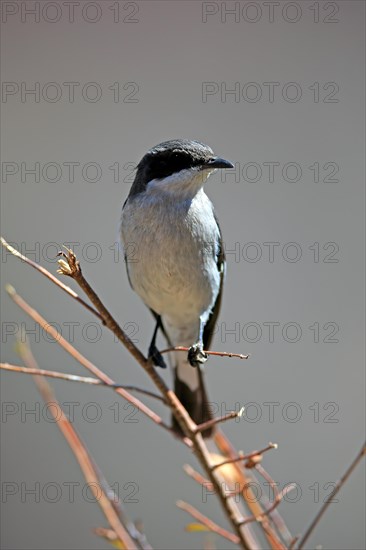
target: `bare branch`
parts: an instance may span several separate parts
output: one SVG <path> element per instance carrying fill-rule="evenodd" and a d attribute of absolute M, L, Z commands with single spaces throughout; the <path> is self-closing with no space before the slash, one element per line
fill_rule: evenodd
<path fill-rule="evenodd" d="M 211 427 L 223 422 L 225 422 L 228 420 L 234 419 L 242 416 L 244 410 L 244 406 L 239 412 L 233 411 L 221 417 L 213 419 L 198 425 L 197 427 L 197 431 L 202 432 Z"/>
<path fill-rule="evenodd" d="M 181 500 L 176 502 L 177 507 L 187 512 L 205 526 L 209 530 L 218 534 L 224 538 L 235 544 L 240 544 L 240 538 L 219 526 L 214 522 L 202 514 L 195 508 L 189 504 Z"/>
<path fill-rule="evenodd" d="M 298 544 L 298 550 L 304 549 L 305 544 L 313 531 L 319 522 L 321 518 L 331 503 L 332 503 L 335 496 L 340 490 L 364 456 L 366 455 L 366 443 L 364 443 L 361 449 L 346 471 L 338 481 L 336 484 L 334 489 L 330 495 L 328 495 L 320 509 L 303 536 L 300 540 Z"/>
<path fill-rule="evenodd" d="M 7 363 L 0 363 L 0 368 L 4 370 L 26 374 L 33 375 L 45 376 L 53 378 L 71 381 L 76 382 L 80 382 L 88 384 L 97 385 L 106 385 L 105 383 L 96 378 L 82 377 L 76 375 L 72 375 L 64 373 L 52 371 L 36 368 L 31 368 L 14 365 L 11 365 Z"/>
<path fill-rule="evenodd" d="M 203 352 L 207 355 L 211 355 L 223 357 L 227 357 L 243 359 L 248 359 L 250 356 L 250 354 L 244 355 L 245 354 L 240 354 L 229 352 L 221 352 L 209 350 L 203 350 Z M 178 346 L 174 347 L 170 347 L 159 352 L 163 354 L 175 351 L 188 352 L 190 348 L 181 346 Z"/>
<path fill-rule="evenodd" d="M 231 464 L 237 462 L 246 460 L 250 460 L 257 457 L 261 457 L 262 454 L 272 449 L 277 449 L 277 444 L 271 443 L 269 443 L 267 447 L 259 451 L 253 451 L 252 453 L 246 454 L 238 454 L 240 455 L 226 460 L 213 466 L 213 469 L 216 469 L 226 464 Z M 249 461 L 249 464 L 245 466 L 247 467 L 253 467 L 251 463 Z"/>
<path fill-rule="evenodd" d="M 201 485 L 206 487 L 208 491 L 209 490 L 212 491 L 213 487 L 209 480 L 203 476 L 189 465 L 190 464 L 185 464 L 183 467 L 185 473 Z"/>
<path fill-rule="evenodd" d="M 82 273 L 81 267 L 73 251 L 67 248 L 68 254 L 62 253 L 65 260 L 59 260 L 59 268 L 58 272 L 75 280 L 91 301 L 101 316 L 103 324 L 107 326 L 124 345 L 136 360 L 143 366 L 149 363 L 148 361 L 114 319 L 95 292 L 84 277 Z"/>
<path fill-rule="evenodd" d="M 282 491 L 278 491 L 277 486 L 275 482 L 260 464 L 257 464 L 253 466 L 262 476 L 270 486 L 274 493 L 274 500 L 273 504 L 260 514 L 256 516 L 254 515 L 244 520 L 243 523 L 244 524 L 256 521 L 257 522 L 262 522 L 265 517 L 270 515 L 277 507 L 285 496 L 293 489 L 296 487 L 296 484 L 294 483 L 287 485 Z"/>
<path fill-rule="evenodd" d="M 147 390 L 131 385 L 112 384 L 108 384 L 96 378 L 84 377 L 76 375 L 41 369 L 33 369 L 5 363 L 0 363 L 0 369 L 26 374 L 39 375 L 73 382 L 77 382 L 94 385 L 99 385 L 115 389 L 122 388 L 128 391 L 135 391 L 166 403 L 163 397 Z"/>
<path fill-rule="evenodd" d="M 265 521 L 265 516 L 270 515 L 269 519 L 271 520 L 281 536 L 288 546 L 293 540 L 284 522 L 278 511 L 277 507 L 282 499 L 280 496 L 276 483 L 266 471 L 261 464 L 258 463 L 253 465 L 253 467 L 266 481 L 272 489 L 274 494 L 275 502 L 277 498 L 278 502 L 274 507 L 270 505 L 260 514 L 254 517 L 261 517 L 261 522 Z"/>
<path fill-rule="evenodd" d="M 63 411 L 56 398 L 51 388 L 45 378 L 36 376 L 34 379 L 40 393 L 46 404 L 51 403 L 57 406 L 57 412 L 54 406 L 49 408 L 60 430 L 64 436 L 80 466 L 86 480 L 89 484 L 91 489 L 107 520 L 118 538 L 124 549 L 137 550 L 137 546 L 125 527 L 122 523 L 113 501 L 108 495 L 104 488 L 106 481 L 102 480 L 85 446 L 74 428 Z M 26 344 L 22 344 L 19 348 L 21 357 L 26 365 L 33 370 L 39 370 L 35 360 L 29 348 Z M 114 493 L 108 486 L 109 492 L 114 495 Z"/>
<path fill-rule="evenodd" d="M 5 248 L 15 256 L 41 273 L 50 280 L 56 285 L 86 308 L 103 322 L 101 315 L 85 301 L 77 295 L 77 293 L 63 283 L 47 270 L 35 262 L 23 255 L 6 241 L 3 237 L 0 237 L 1 244 Z"/>

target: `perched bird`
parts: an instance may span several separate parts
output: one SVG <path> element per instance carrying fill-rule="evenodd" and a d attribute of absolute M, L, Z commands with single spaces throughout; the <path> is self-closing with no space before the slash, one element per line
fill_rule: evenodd
<path fill-rule="evenodd" d="M 156 338 L 159 328 L 163 332 L 170 346 L 182 346 L 190 348 L 188 353 L 177 351 L 173 353 L 175 383 L 174 388 L 177 396 L 195 422 L 200 424 L 212 418 L 203 380 L 202 368 L 208 356 L 202 351 L 209 348 L 220 306 L 225 270 L 225 259 L 220 229 L 212 204 L 203 189 L 206 179 L 217 169 L 233 168 L 232 163 L 214 155 L 212 149 L 201 142 L 182 139 L 174 139 L 157 145 L 148 151 L 138 164 L 135 178 L 122 210 L 121 229 L 122 242 L 125 252 L 132 244 L 135 251 L 133 262 L 126 257 L 127 272 L 131 286 L 155 316 L 156 325 L 148 354 L 157 366 L 166 367 L 165 362 L 156 347 Z M 173 427 L 179 432 L 179 427 L 173 417 Z M 209 436 L 212 430 L 207 430 L 203 436 Z"/>

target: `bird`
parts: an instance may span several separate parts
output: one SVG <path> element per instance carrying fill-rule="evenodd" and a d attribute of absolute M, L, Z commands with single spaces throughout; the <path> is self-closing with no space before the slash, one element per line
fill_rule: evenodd
<path fill-rule="evenodd" d="M 184 139 L 172 139 L 161 143 L 148 150 L 136 167 L 135 177 L 127 198 L 123 206 L 120 225 L 122 246 L 125 252 L 125 264 L 130 285 L 153 314 L 156 323 L 148 353 L 154 365 L 164 368 L 166 364 L 156 345 L 157 334 L 160 329 L 170 347 L 180 346 L 189 348 L 189 352 L 173 351 L 171 360 L 174 376 L 174 391 L 194 422 L 198 425 L 212 420 L 212 413 L 203 378 L 203 368 L 208 357 L 205 352 L 210 346 L 221 303 L 226 265 L 224 248 L 219 223 L 212 203 L 204 191 L 204 185 L 209 176 L 219 169 L 234 168 L 231 162 L 215 155 L 212 149 L 200 141 Z M 212 425 L 202 432 L 204 437 L 210 437 L 214 431 Z M 173 416 L 172 425 L 175 432 L 182 434 L 179 425 Z M 133 258 L 128 258 L 127 249 L 134 249 Z"/>

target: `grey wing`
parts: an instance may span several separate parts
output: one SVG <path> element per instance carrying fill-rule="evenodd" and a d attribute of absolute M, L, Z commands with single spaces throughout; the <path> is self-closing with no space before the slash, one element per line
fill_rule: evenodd
<path fill-rule="evenodd" d="M 222 298 L 223 292 L 223 285 L 224 281 L 226 260 L 220 227 L 215 212 L 214 214 L 215 220 L 217 224 L 219 231 L 220 238 L 219 243 L 219 249 L 217 257 L 217 268 L 220 274 L 220 286 L 218 295 L 215 303 L 209 318 L 205 326 L 203 336 L 203 345 L 205 350 L 209 349 L 214 332 L 215 325 L 218 317 L 221 305 Z"/>
<path fill-rule="evenodd" d="M 129 283 L 132 289 L 133 291 L 134 289 L 131 280 L 128 267 L 128 259 L 126 254 L 124 251 L 124 258 L 126 269 L 126 271 Z"/>
<path fill-rule="evenodd" d="M 123 242 L 122 235 L 122 218 L 121 219 L 121 224 L 120 231 L 121 233 L 120 238 L 120 242 L 123 249 L 123 254 L 125 265 L 127 275 L 129 283 L 132 289 L 134 290 L 133 287 L 130 276 L 128 266 L 128 260 L 126 252 L 126 249 Z M 123 211 L 128 201 L 129 197 L 127 197 L 122 207 L 122 216 L 123 218 Z"/>

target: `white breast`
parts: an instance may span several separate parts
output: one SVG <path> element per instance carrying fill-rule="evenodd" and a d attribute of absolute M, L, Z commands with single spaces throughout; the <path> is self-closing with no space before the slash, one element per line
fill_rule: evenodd
<path fill-rule="evenodd" d="M 180 199 L 175 195 L 158 192 L 154 189 L 132 197 L 127 203 L 123 211 L 121 227 L 122 241 L 125 248 L 132 244 L 136 252 L 132 261 L 127 264 L 128 274 L 133 287 L 147 305 L 157 313 L 163 316 L 177 328 L 198 322 L 200 316 L 208 317 L 217 297 L 220 284 L 220 277 L 216 264 L 219 242 L 219 230 L 213 214 L 212 204 L 201 188 L 192 199 Z"/>

